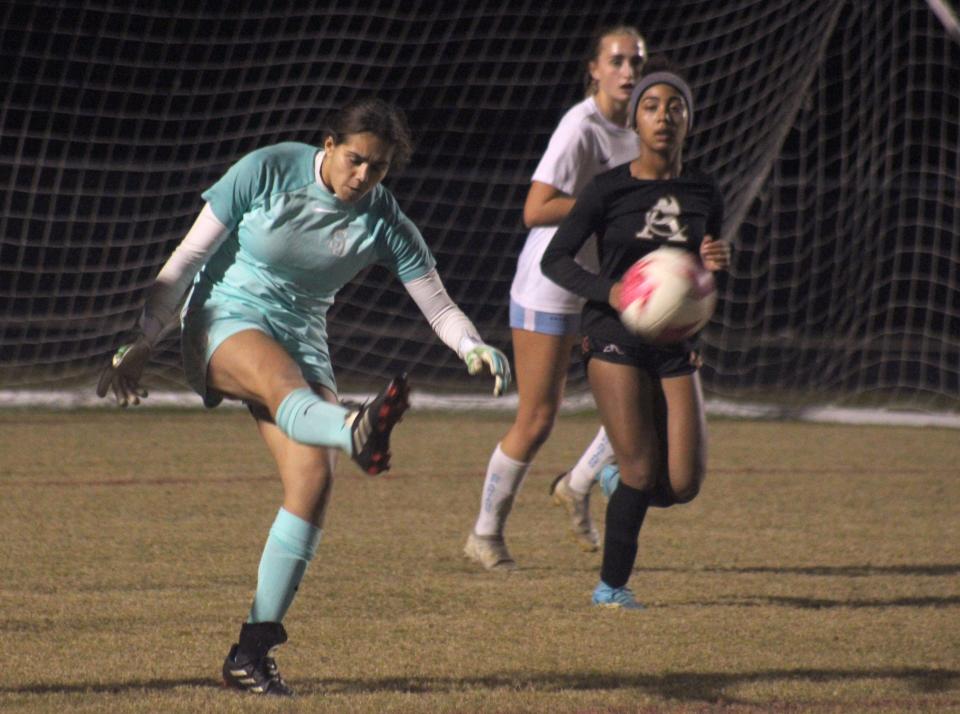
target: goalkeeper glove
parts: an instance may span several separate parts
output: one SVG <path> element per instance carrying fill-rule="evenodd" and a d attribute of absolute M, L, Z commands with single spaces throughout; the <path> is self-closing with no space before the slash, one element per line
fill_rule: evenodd
<path fill-rule="evenodd" d="M 495 378 L 495 384 L 493 392 L 494 396 L 501 396 L 510 385 L 512 377 L 509 363 L 505 354 L 497 348 L 484 344 L 480 344 L 467 351 L 463 358 L 467 366 L 470 375 L 475 375 L 481 372 L 485 363 L 488 367 L 491 373 Z"/>
<path fill-rule="evenodd" d="M 101 373 L 96 390 L 97 395 L 102 398 L 107 395 L 108 390 L 112 390 L 119 406 L 125 407 L 129 404 L 138 405 L 141 398 L 147 397 L 147 391 L 138 385 L 151 352 L 151 346 L 145 337 L 141 336 L 132 343 L 120 347 L 113 356 L 110 362 Z"/>

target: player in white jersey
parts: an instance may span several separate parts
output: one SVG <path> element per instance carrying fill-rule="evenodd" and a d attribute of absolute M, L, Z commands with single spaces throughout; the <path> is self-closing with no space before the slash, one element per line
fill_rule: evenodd
<path fill-rule="evenodd" d="M 535 172 L 524 208 L 524 223 L 531 228 L 519 260 L 511 291 L 510 318 L 519 401 L 515 420 L 492 454 L 485 475 L 478 518 L 466 542 L 465 555 L 489 570 L 511 570 L 517 566 L 506 546 L 503 529 L 517 493 L 537 451 L 549 436 L 562 400 L 571 351 L 578 339 L 583 299 L 552 282 L 540 270 L 541 257 L 562 219 L 569 213 L 581 189 L 596 175 L 636 157 L 639 148 L 636 134 L 627 127 L 629 97 L 647 55 L 644 40 L 634 27 L 619 26 L 601 31 L 594 37 L 587 63 L 587 97 L 564 114 Z M 558 476 L 550 486 L 555 504 L 564 506 L 570 517 L 572 533 L 583 550 L 596 551 L 600 540 L 590 516 L 589 495 L 597 473 L 615 457 L 602 427 L 573 469 Z M 597 270 L 596 246 L 591 244 L 578 257 L 585 266 Z"/>
<path fill-rule="evenodd" d="M 355 410 L 339 405 L 327 341 L 325 316 L 337 290 L 369 264 L 382 263 L 398 276 L 439 337 L 477 374 L 486 364 L 496 379 L 494 393 L 499 396 L 510 383 L 510 369 L 504 353 L 482 342 L 475 328 L 447 294 L 435 268 L 435 260 L 419 232 L 381 182 L 390 167 L 403 164 L 410 153 L 409 129 L 401 112 L 385 102 L 369 98 L 338 111 L 327 130 L 322 148 L 291 142 L 264 148 L 242 157 L 203 197 L 207 202 L 190 231 L 162 269 L 148 297 L 135 341 L 119 349 L 101 377 L 97 392 L 104 397 L 111 388 L 122 407 L 147 395 L 138 384 L 154 343 L 175 320 L 185 292 L 190 291 L 182 315 L 182 353 L 186 378 L 211 408 L 226 397 L 245 401 L 279 469 L 284 497 L 261 556 L 256 590 L 249 615 L 223 665 L 223 681 L 230 687 L 261 694 L 288 695 L 292 692 L 280 676 L 271 652 L 288 638 L 282 621 L 319 543 L 338 451 L 347 453 L 370 475 L 389 469 L 391 431 L 409 404 L 405 376 L 395 377 L 372 402 Z"/>

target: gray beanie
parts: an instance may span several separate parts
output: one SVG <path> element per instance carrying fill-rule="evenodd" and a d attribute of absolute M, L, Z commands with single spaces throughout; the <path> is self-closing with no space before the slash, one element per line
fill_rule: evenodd
<path fill-rule="evenodd" d="M 688 119 L 687 128 L 688 132 L 692 129 L 694 112 L 692 92 L 686 81 L 675 73 L 667 71 L 657 71 L 642 77 L 632 90 L 629 101 L 628 127 L 634 129 L 636 125 L 636 110 L 642 95 L 652 86 L 658 84 L 669 84 L 682 94 L 688 111 Z"/>

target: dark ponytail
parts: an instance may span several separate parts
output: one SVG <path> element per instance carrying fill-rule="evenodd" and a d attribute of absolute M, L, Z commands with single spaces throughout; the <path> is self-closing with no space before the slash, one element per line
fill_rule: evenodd
<path fill-rule="evenodd" d="M 332 115 L 324 132 L 324 141 L 329 136 L 335 144 L 340 144 L 350 136 L 361 133 L 371 133 L 393 147 L 391 168 L 402 169 L 408 162 L 412 154 L 412 140 L 406 117 L 401 109 L 383 100 L 376 98 L 366 98 L 350 102 Z"/>

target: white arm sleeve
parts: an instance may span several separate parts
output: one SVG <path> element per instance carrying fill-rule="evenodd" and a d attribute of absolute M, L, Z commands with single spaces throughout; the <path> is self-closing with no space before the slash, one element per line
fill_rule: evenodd
<path fill-rule="evenodd" d="M 140 320 L 140 327 L 145 338 L 152 345 L 175 323 L 182 301 L 198 271 L 228 236 L 229 231 L 216 217 L 207 203 L 189 231 L 161 270 L 149 292 Z"/>
<path fill-rule="evenodd" d="M 433 269 L 424 276 L 403 284 L 439 338 L 459 355 L 462 360 L 469 349 L 484 343 L 472 322 L 449 297 L 443 285 L 437 270 Z"/>

